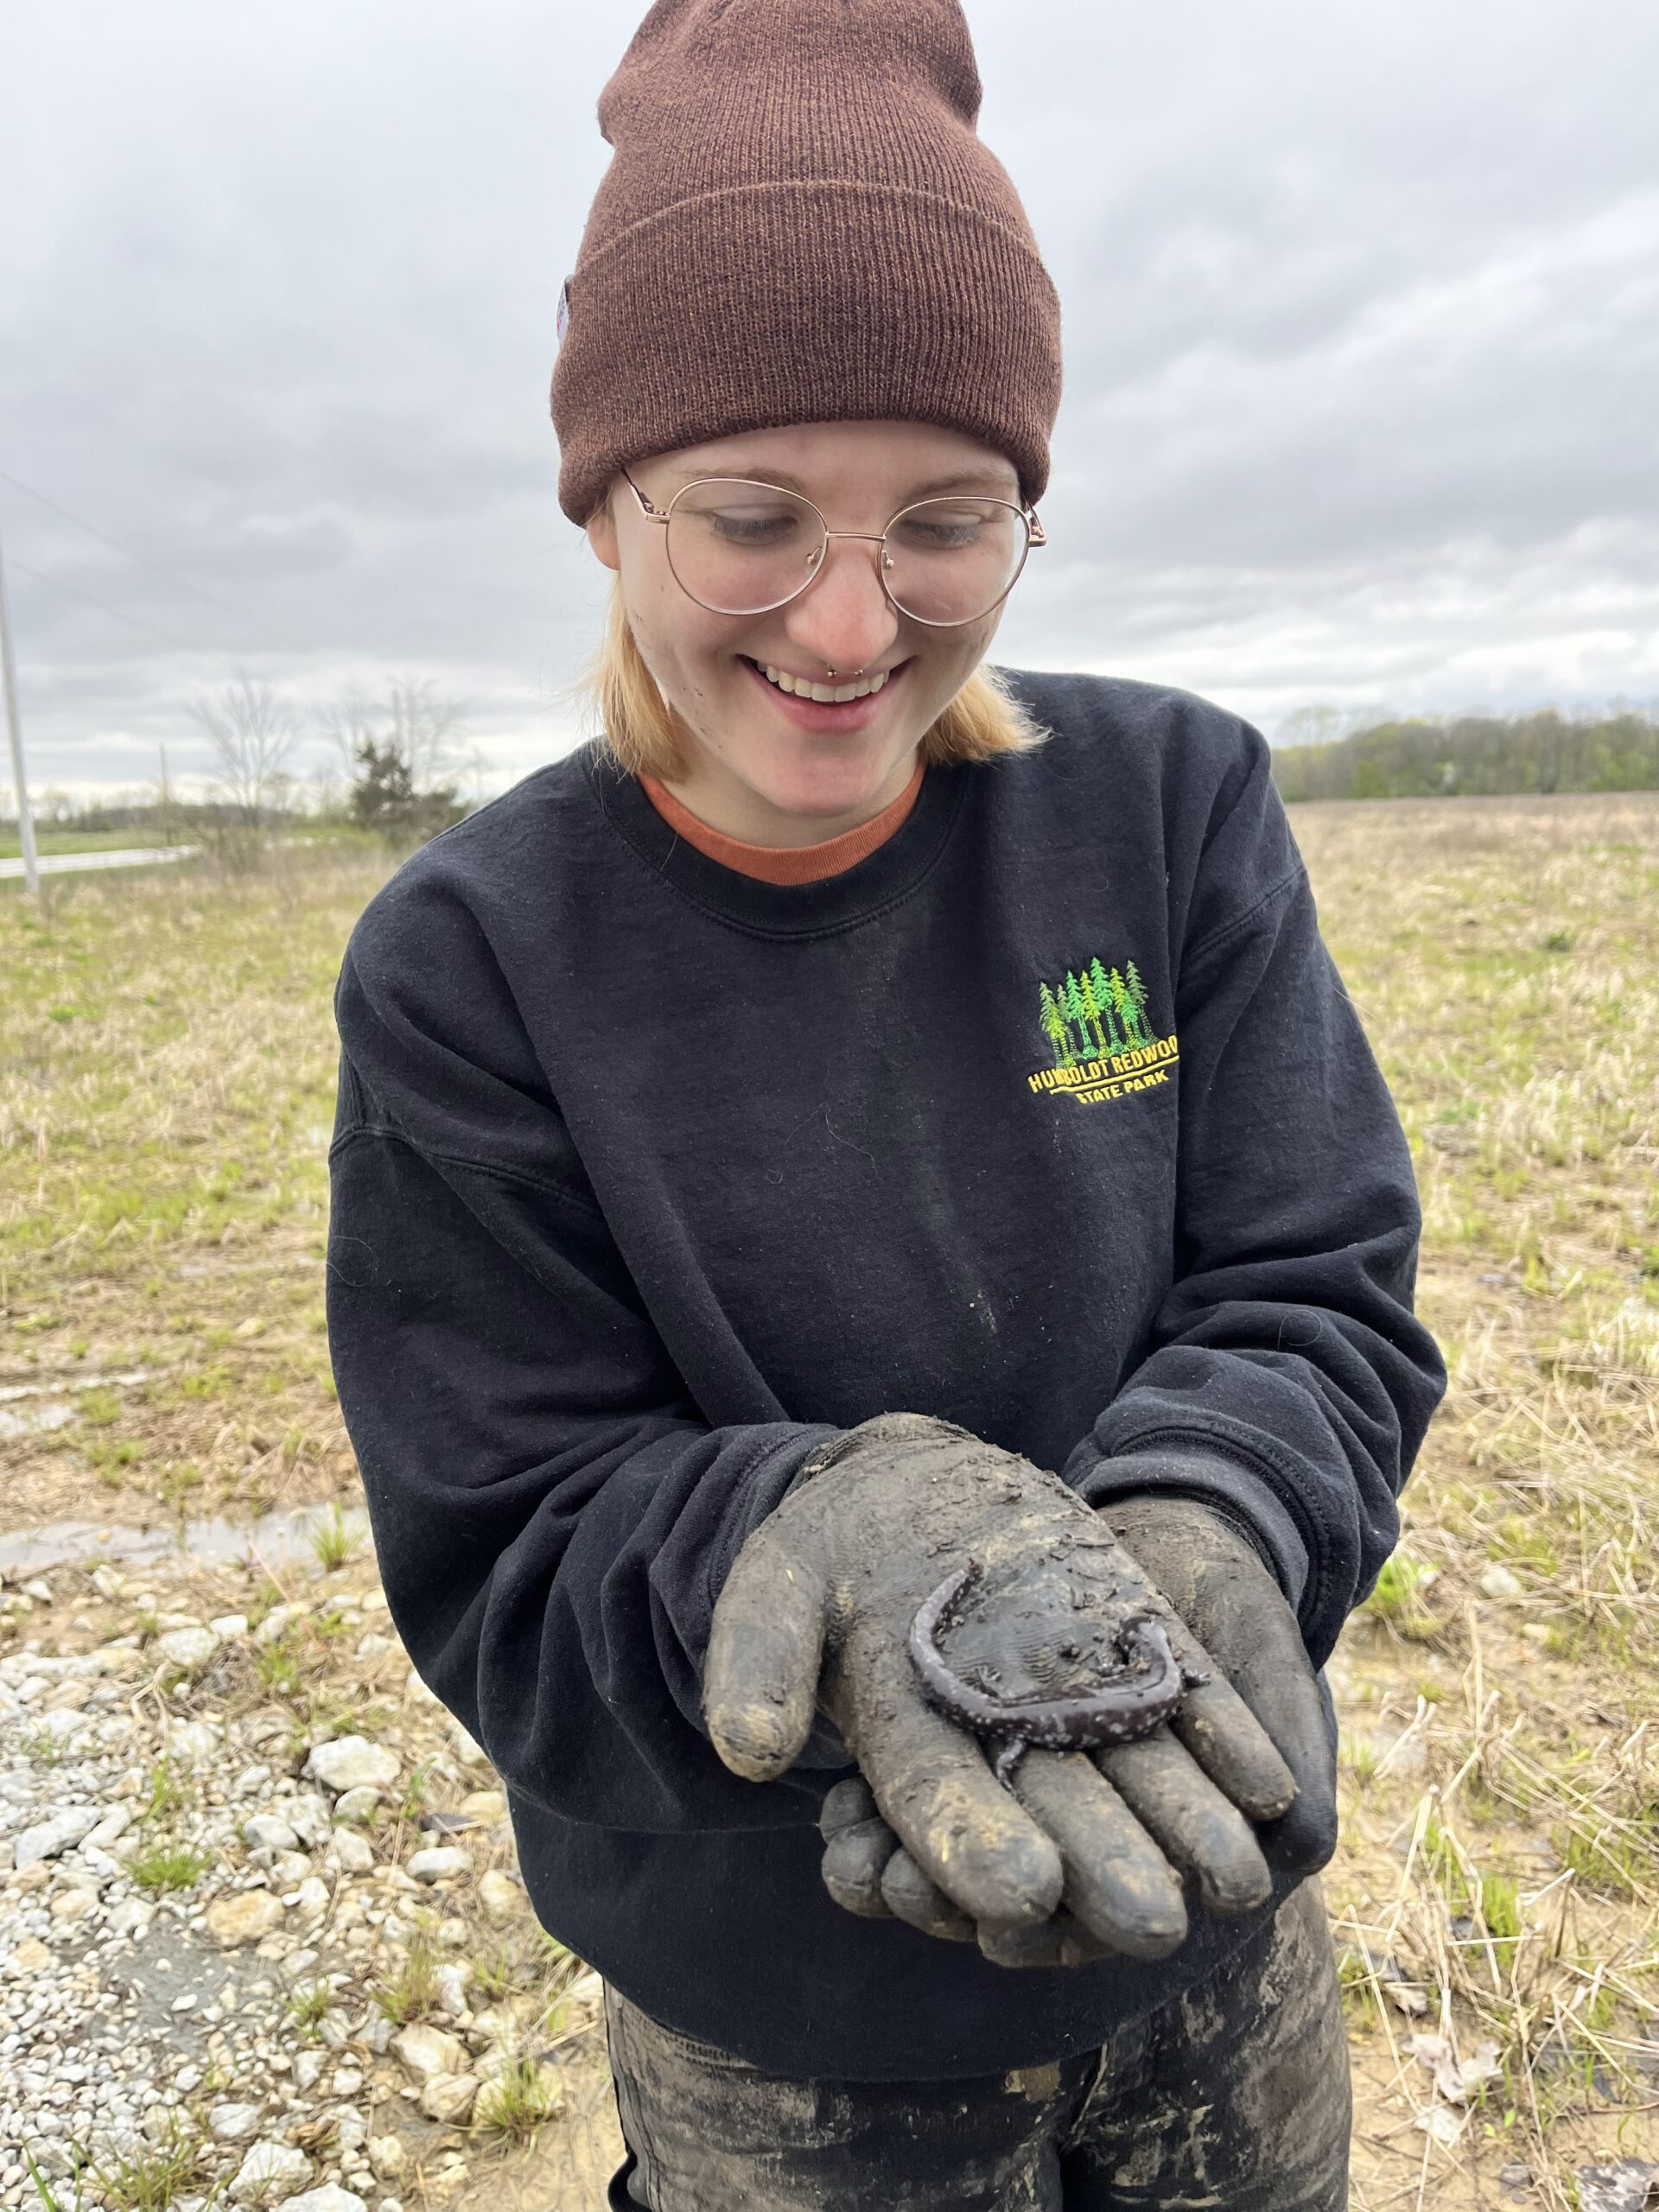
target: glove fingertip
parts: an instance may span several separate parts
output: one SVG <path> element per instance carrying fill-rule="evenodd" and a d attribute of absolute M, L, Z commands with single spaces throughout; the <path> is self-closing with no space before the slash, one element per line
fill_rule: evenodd
<path fill-rule="evenodd" d="M 705 1714 L 713 1745 L 725 1765 L 744 1778 L 758 1782 L 774 1780 L 788 1770 L 804 1746 L 810 1729 L 814 1708 L 810 1694 L 787 1695 L 780 1705 L 755 1696 L 728 1696 L 706 1705 Z"/>
<path fill-rule="evenodd" d="M 1095 1962 L 1113 1955 L 1115 1947 L 1104 1942 L 1062 1907 L 1046 1922 L 1031 1929 L 982 1924 L 976 1929 L 981 1955 L 990 1963 L 1014 1970 L 1068 1968 Z"/>
<path fill-rule="evenodd" d="M 1269 1821 L 1285 1815 L 1300 1795 L 1295 1775 L 1266 1728 L 1224 1679 L 1217 1678 L 1192 1691 L 1173 1725 L 1173 1732 L 1229 1800 L 1252 1821 Z"/>
<path fill-rule="evenodd" d="M 896 1840 L 878 1815 L 853 1827 L 842 1829 L 828 1840 L 821 1861 L 822 1879 L 831 1898 L 847 1910 L 862 1918 L 884 1919 L 893 1916 L 891 1908 L 884 1895 L 884 1872 L 893 1856 Z"/>
<path fill-rule="evenodd" d="M 901 1847 L 896 1848 L 883 1871 L 880 1891 L 893 1916 L 921 1931 L 946 1941 L 973 1942 L 976 1933 L 973 1921 L 954 1905 Z"/>
<path fill-rule="evenodd" d="M 1299 1797 L 1287 1812 L 1265 1830 L 1262 1840 L 1271 1861 L 1286 1871 L 1304 1876 L 1319 1872 L 1334 1857 L 1338 1840 L 1338 1814 L 1335 1802 L 1326 1796 L 1306 1794 Z"/>
<path fill-rule="evenodd" d="M 863 1824 L 880 1816 L 874 1797 L 864 1777 L 856 1774 L 832 1785 L 826 1792 L 820 1806 L 819 1831 L 826 1843 L 841 1832 Z"/>
<path fill-rule="evenodd" d="M 759 1782 L 777 1779 L 803 1751 L 813 1726 L 824 1626 L 822 1592 L 779 1552 L 746 1547 L 715 1606 L 704 1666 L 703 1713 L 711 1741 L 725 1765 L 746 1778 Z"/>

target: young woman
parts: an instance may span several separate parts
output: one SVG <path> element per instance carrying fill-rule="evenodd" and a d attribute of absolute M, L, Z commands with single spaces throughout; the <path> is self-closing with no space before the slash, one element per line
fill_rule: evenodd
<path fill-rule="evenodd" d="M 613 160 L 569 287 L 554 392 L 564 507 L 617 582 L 597 685 L 605 734 L 424 849 L 372 905 L 351 941 L 337 999 L 343 1050 L 330 1256 L 330 1337 L 394 1619 L 418 1668 L 495 1761 L 540 1917 L 601 1972 L 627 2158 L 611 2202 L 680 2212 L 747 2208 L 1250 2206 L 1329 2212 L 1345 2203 L 1347 2086 L 1332 1948 L 1312 1875 L 1334 1847 L 1333 1732 L 1318 1668 L 1395 1540 L 1395 1504 L 1443 1378 L 1410 1306 L 1418 1219 L 1408 1159 L 1387 1093 L 1326 954 L 1259 737 L 1185 694 L 1091 677 L 992 671 L 983 656 L 1033 548 L 1059 380 L 1058 307 L 1010 183 L 974 133 L 979 83 L 956 0 L 659 0 L 601 103 Z"/>

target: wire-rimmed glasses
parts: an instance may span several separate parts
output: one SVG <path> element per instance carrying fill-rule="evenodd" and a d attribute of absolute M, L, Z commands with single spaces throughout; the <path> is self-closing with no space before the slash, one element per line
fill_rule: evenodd
<path fill-rule="evenodd" d="M 925 499 L 899 511 L 880 534 L 831 531 L 813 502 L 783 487 L 754 480 L 722 477 L 699 478 L 678 489 L 664 510 L 657 506 L 623 469 L 647 519 L 664 528 L 668 565 L 683 590 L 706 610 L 727 615 L 756 615 L 785 605 L 808 588 L 821 571 L 831 537 L 850 537 L 881 546 L 878 571 L 887 597 L 898 613 L 930 626 L 955 626 L 982 619 L 1002 602 L 1018 579 L 1031 546 L 1047 543 L 1035 511 L 998 498 L 965 493 Z"/>

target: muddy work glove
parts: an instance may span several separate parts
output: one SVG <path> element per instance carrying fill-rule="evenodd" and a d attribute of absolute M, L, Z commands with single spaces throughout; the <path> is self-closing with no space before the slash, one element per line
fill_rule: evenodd
<path fill-rule="evenodd" d="M 1337 1834 L 1334 1734 L 1325 1694 L 1308 1660 L 1295 1619 L 1255 1545 L 1223 1514 L 1193 1499 L 1159 1492 L 1114 1501 L 1101 1515 L 1202 1645 L 1212 1667 L 1243 1696 L 1296 1778 L 1297 1794 L 1286 1812 L 1256 1827 L 1255 1840 L 1268 1866 L 1300 1875 L 1317 1871 L 1332 1856 Z M 821 1815 L 825 1884 L 840 1902 L 867 1916 L 895 1916 L 941 1938 L 971 1941 L 984 1933 L 930 1880 L 881 1816 L 866 1783 L 853 1777 L 828 1791 Z M 1179 1783 L 1160 1779 L 1159 1765 L 1171 1752 L 1149 1741 L 1096 1753 L 1096 1763 L 1178 1863 L 1202 1875 L 1181 1834 Z M 1109 1947 L 1064 1906 L 1047 1924 L 997 1942 L 1005 1964 L 1072 1965 L 1103 1955 Z M 1206 1758 L 1201 1738 L 1212 1726 L 1206 1695 L 1186 1700 L 1173 1726 L 1202 1761 Z"/>
<path fill-rule="evenodd" d="M 1103 1948 L 1141 1958 L 1166 1956 L 1186 1933 L 1180 1871 L 1191 1871 L 1212 1910 L 1243 1912 L 1265 1901 L 1271 1880 L 1249 1823 L 1285 1815 L 1296 1783 L 1261 1726 L 1115 1535 L 1109 1524 L 1056 1477 L 939 1421 L 887 1414 L 837 1437 L 742 1547 L 715 1606 L 704 1673 L 704 1712 L 713 1745 L 728 1768 L 756 1782 L 776 1778 L 794 1764 L 820 1710 L 836 1724 L 870 1792 L 871 1815 L 900 1845 L 899 1903 L 966 1919 L 988 1956 L 1015 1965 L 1065 1901 L 1063 1926 Z M 1130 1789 L 1109 1783 L 1082 1746 L 1117 1743 L 1132 1766 Z M 1179 1704 L 1180 1741 L 1166 1729 L 1122 1743 Z M 1011 1750 L 1010 1737 L 1034 1743 L 997 1778 L 990 1761 Z M 897 1910 L 880 1868 L 874 1882 L 886 1910 Z M 856 1878 L 839 1900 L 859 1910 Z"/>

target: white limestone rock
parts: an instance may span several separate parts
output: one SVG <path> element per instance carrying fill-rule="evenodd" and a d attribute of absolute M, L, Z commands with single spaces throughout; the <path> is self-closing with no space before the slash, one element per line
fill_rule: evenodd
<path fill-rule="evenodd" d="M 280 2141 L 266 2139 L 252 2144 L 229 2186 L 228 2196 L 235 2203 L 259 2207 L 278 2204 L 291 2200 L 312 2179 L 314 2171 L 311 2161 L 300 2149 Z"/>
<path fill-rule="evenodd" d="M 461 2038 L 424 2023 L 414 2023 L 404 2028 L 391 2040 L 391 2051 L 410 2072 L 423 2081 L 444 2075 L 462 2075 L 467 2069 L 467 2052 Z"/>
<path fill-rule="evenodd" d="M 480 1901 L 486 1916 L 493 1925 L 506 1925 L 529 1910 L 529 1900 L 523 1886 L 501 1870 L 490 1867 L 480 1877 L 478 1887 Z"/>
<path fill-rule="evenodd" d="M 251 1849 L 262 1848 L 278 1853 L 298 1850 L 300 1841 L 298 1834 L 288 1821 L 270 1813 L 263 1813 L 253 1815 L 243 1824 L 242 1833 L 244 1841 Z"/>
<path fill-rule="evenodd" d="M 406 1863 L 406 1870 L 416 1881 L 429 1885 L 455 1878 L 469 1871 L 471 1861 L 467 1853 L 455 1846 L 430 1847 L 413 1853 Z"/>
<path fill-rule="evenodd" d="M 208 2132 L 216 2141 L 231 2144 L 250 2141 L 257 2135 L 263 2114 L 261 2106 L 243 2102 L 220 2102 L 210 2107 L 207 2115 Z"/>
<path fill-rule="evenodd" d="M 311 1746 L 303 1770 L 306 1776 L 337 1793 L 361 1787 L 388 1788 L 397 1779 L 398 1760 L 391 1751 L 359 1736 L 346 1736 Z"/>
<path fill-rule="evenodd" d="M 14 1867 L 20 1869 L 41 1860 L 54 1858 L 87 1836 L 99 1821 L 99 1811 L 94 1807 L 63 1808 L 14 1838 Z"/>
<path fill-rule="evenodd" d="M 365 2199 L 334 2182 L 284 2200 L 289 2212 L 367 2212 Z"/>
<path fill-rule="evenodd" d="M 256 1889 L 213 1900 L 207 1908 L 205 1920 L 208 1934 L 224 1948 L 230 1949 L 262 1939 L 283 1925 L 285 1913 L 278 1898 L 264 1889 Z"/>
<path fill-rule="evenodd" d="M 194 1671 L 207 1664 L 219 1650 L 221 1638 L 205 1624 L 197 1624 L 168 1630 L 156 1638 L 156 1655 L 172 1665 Z"/>
<path fill-rule="evenodd" d="M 467 2074 L 445 2074 L 435 2075 L 426 2082 L 420 2097 L 421 2110 L 429 2117 L 447 2126 L 464 2124 L 470 2115 L 481 2085 L 476 2076 Z"/>

